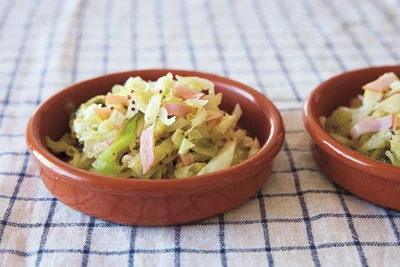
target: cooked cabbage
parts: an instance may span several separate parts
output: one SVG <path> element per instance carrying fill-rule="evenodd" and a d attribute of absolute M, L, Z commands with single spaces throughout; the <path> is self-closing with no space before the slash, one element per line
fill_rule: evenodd
<path fill-rule="evenodd" d="M 234 108 L 231 115 L 219 109 L 222 99 L 222 93 L 215 94 L 214 84 L 209 80 L 197 77 L 186 77 L 176 76 L 176 81 L 171 73 L 153 82 L 148 82 L 139 77 L 131 77 L 122 85 L 114 85 L 108 95 L 99 95 L 82 104 L 71 118 L 70 125 L 71 133 L 67 133 L 58 141 L 54 141 L 47 137 L 46 142 L 50 150 L 57 154 L 63 153 L 70 157 L 69 164 L 82 169 L 105 175 L 143 179 L 160 179 L 183 178 L 215 172 L 239 163 L 254 155 L 261 148 L 258 139 L 248 136 L 246 131 L 239 128 L 237 124 L 243 112 L 237 103 Z M 352 120 L 352 113 L 349 111 L 345 121 Z M 334 124 L 341 122 L 332 120 Z"/>
<path fill-rule="evenodd" d="M 396 166 L 400 166 L 400 133 L 397 129 L 398 125 L 398 117 L 400 114 L 400 82 L 397 76 L 393 73 L 388 73 L 383 75 L 376 80 L 364 86 L 364 95 L 351 100 L 351 107 L 340 107 L 333 112 L 328 118 L 322 117 L 320 119 L 322 126 L 339 142 L 367 156 L 382 162 L 390 163 Z"/>

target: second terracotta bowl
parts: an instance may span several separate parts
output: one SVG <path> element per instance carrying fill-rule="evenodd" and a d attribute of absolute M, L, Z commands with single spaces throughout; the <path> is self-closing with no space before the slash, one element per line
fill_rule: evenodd
<path fill-rule="evenodd" d="M 356 70 L 341 74 L 330 79 L 318 86 L 311 94 L 304 108 L 304 120 L 305 126 L 315 143 L 313 151 L 313 156 L 316 162 L 326 174 L 336 183 L 361 198 L 376 204 L 393 209 L 400 210 L 400 168 L 369 158 L 337 142 L 321 125 L 319 119 L 322 116 L 328 116 L 337 108 L 343 105 L 347 106 L 352 98 L 363 93 L 361 87 L 365 84 L 376 79 L 381 75 L 387 72 L 394 72 L 400 77 L 400 66 L 383 66 Z"/>
<path fill-rule="evenodd" d="M 270 174 L 270 164 L 281 148 L 284 140 L 284 127 L 280 114 L 271 102 L 259 93 L 247 86 L 223 77 L 198 72 L 162 69 L 134 71 L 108 75 L 82 82 L 62 90 L 42 104 L 33 115 L 28 124 L 26 134 L 28 146 L 34 160 L 39 164 L 41 177 L 48 190 L 60 201 L 78 211 L 105 220 L 124 224 L 147 225 L 167 225 L 187 223 L 216 215 L 227 211 L 243 203 L 260 190 L 268 179 Z M 239 124 L 253 136 L 257 136 L 262 144 L 261 150 L 248 160 L 224 170 L 205 175 L 181 179 L 159 180 L 148 180 L 130 179 L 102 176 L 72 167 L 49 152 L 44 143 L 45 135 L 57 140 L 68 130 L 68 121 L 72 106 L 76 107 L 94 96 L 108 92 L 114 84 L 122 84 L 131 76 L 139 76 L 146 80 L 155 80 L 169 72 L 183 76 L 199 76 L 213 81 L 217 91 L 223 93 L 222 109 L 231 112 L 235 104 L 239 102 L 244 112 Z"/>

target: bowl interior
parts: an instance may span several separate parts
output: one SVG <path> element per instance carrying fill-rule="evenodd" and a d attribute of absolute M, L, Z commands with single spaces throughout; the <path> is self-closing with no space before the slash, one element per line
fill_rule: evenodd
<path fill-rule="evenodd" d="M 146 80 L 156 80 L 161 76 L 167 74 L 167 70 L 154 70 L 150 71 L 134 71 L 130 72 L 113 74 L 90 80 L 74 85 L 60 92 L 44 103 L 41 107 L 40 117 L 35 128 L 38 131 L 36 136 L 40 136 L 40 142 L 44 147 L 44 139 L 46 135 L 54 139 L 59 139 L 65 132 L 69 131 L 68 124 L 70 114 L 76 110 L 80 104 L 86 101 L 92 97 L 101 94 L 105 94 L 110 91 L 112 86 L 116 84 L 122 84 L 131 76 L 139 76 Z M 269 137 L 272 121 L 270 117 L 270 108 L 265 106 L 265 98 L 262 102 L 262 94 L 258 97 L 240 88 L 240 84 L 233 82 L 227 82 L 227 80 L 221 77 L 206 74 L 202 75 L 188 71 L 177 71 L 171 70 L 172 74 L 177 74 L 185 76 L 200 76 L 212 80 L 215 84 L 217 92 L 223 93 L 222 109 L 230 113 L 233 110 L 235 103 L 239 103 L 243 110 L 243 114 L 239 123 L 241 127 L 247 130 L 249 135 L 253 136 L 257 136 L 261 144 L 265 143 Z"/>

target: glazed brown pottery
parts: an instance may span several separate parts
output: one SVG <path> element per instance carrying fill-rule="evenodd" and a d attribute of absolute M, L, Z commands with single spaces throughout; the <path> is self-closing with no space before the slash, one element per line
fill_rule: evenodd
<path fill-rule="evenodd" d="M 51 97 L 38 108 L 27 125 L 26 137 L 30 152 L 34 160 L 39 164 L 41 177 L 48 190 L 59 200 L 72 208 L 89 215 L 105 220 L 124 224 L 157 226 L 187 223 L 216 215 L 227 211 L 243 203 L 260 190 L 268 179 L 271 171 L 269 166 L 280 150 L 284 140 L 284 126 L 279 113 L 272 103 L 261 94 L 247 86 L 228 79 L 210 74 L 191 71 L 161 69 L 159 70 L 140 70 L 108 75 L 89 80 L 70 86 Z M 197 76 L 209 79 L 215 83 L 216 91 L 223 93 L 222 109 L 231 112 L 236 102 L 243 108 L 243 115 L 239 123 L 250 135 L 258 137 L 262 145 L 260 151 L 248 160 L 224 170 L 205 175 L 181 179 L 159 180 L 140 180 L 102 176 L 72 167 L 49 152 L 44 143 L 45 135 L 57 140 L 67 131 L 69 116 L 72 110 L 93 96 L 107 93 L 114 84 L 122 84 L 131 76 L 139 76 L 146 80 L 155 80 L 169 72 L 184 76 Z"/>
<path fill-rule="evenodd" d="M 313 150 L 313 156 L 316 162 L 326 174 L 329 177 L 336 183 L 360 198 L 385 207 L 400 210 L 400 168 L 389 164 L 383 163 L 367 157 L 339 143 L 326 132 L 319 121 L 320 116 L 328 116 L 338 107 L 344 105 L 348 105 L 351 98 L 363 93 L 362 86 L 367 83 L 376 79 L 381 75 L 387 72 L 394 72 L 400 77 L 400 66 L 385 66 L 383 67 L 375 67 L 346 72 L 330 79 L 318 86 L 311 94 L 304 108 L 304 122 L 307 130 L 316 144 Z"/>

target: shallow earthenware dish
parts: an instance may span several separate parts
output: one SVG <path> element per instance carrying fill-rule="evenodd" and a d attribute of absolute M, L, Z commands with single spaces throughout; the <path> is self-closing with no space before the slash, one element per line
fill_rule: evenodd
<path fill-rule="evenodd" d="M 400 210 L 400 168 L 389 164 L 383 163 L 367 157 L 339 143 L 326 132 L 320 123 L 319 118 L 322 116 L 328 116 L 337 108 L 342 105 L 348 105 L 351 99 L 364 91 L 360 88 L 365 84 L 376 79 L 381 75 L 387 72 L 395 72 L 399 77 L 400 73 L 400 66 L 383 66 L 381 67 L 374 67 L 350 71 L 336 76 L 326 81 L 317 87 L 311 94 L 304 107 L 304 123 L 307 130 L 315 143 L 313 150 L 313 156 L 316 162 L 328 177 L 329 177 L 336 183 L 357 196 L 378 205 L 398 210 Z"/>
<path fill-rule="evenodd" d="M 42 180 L 49 191 L 59 200 L 70 207 L 88 215 L 108 221 L 125 224 L 161 226 L 187 223 L 217 215 L 236 207 L 250 198 L 263 187 L 271 174 L 270 164 L 281 148 L 284 140 L 284 127 L 280 114 L 272 103 L 261 94 L 246 85 L 218 76 L 199 72 L 167 69 L 154 69 L 150 70 L 137 70 L 103 76 L 72 85 L 51 97 L 36 110 L 29 121 L 26 132 L 26 138 L 30 153 L 39 166 Z M 250 135 L 258 137 L 262 146 L 259 152 L 249 159 L 227 169 L 210 174 L 182 179 L 160 180 L 146 180 L 119 178 L 97 175 L 71 166 L 55 156 L 46 148 L 44 140 L 45 136 L 57 139 L 68 130 L 68 122 L 72 104 L 76 108 L 91 97 L 108 92 L 114 84 L 121 84 L 131 76 L 139 76 L 146 80 L 155 80 L 169 72 L 184 76 L 197 76 L 209 79 L 215 83 L 216 91 L 223 93 L 222 109 L 232 112 L 235 103 L 239 103 L 243 110 L 243 115 L 239 123 Z"/>

